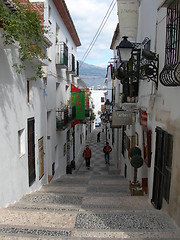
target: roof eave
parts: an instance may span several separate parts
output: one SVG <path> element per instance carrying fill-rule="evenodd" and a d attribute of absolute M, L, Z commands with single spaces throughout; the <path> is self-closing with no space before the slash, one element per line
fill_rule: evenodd
<path fill-rule="evenodd" d="M 54 3 L 62 19 L 70 34 L 72 38 L 72 39 L 77 47 L 82 45 L 81 44 L 81 43 L 77 33 L 76 29 L 74 25 L 68 9 L 64 0 L 53 0 Z"/>

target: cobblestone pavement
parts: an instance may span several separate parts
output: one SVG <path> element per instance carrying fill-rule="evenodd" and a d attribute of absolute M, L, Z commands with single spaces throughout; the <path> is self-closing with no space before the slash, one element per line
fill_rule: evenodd
<path fill-rule="evenodd" d="M 119 171 L 115 169 L 111 158 L 109 167 L 105 165 L 102 149 L 104 144 L 105 136 L 101 136 L 101 142 L 96 143 L 96 135 L 99 130 L 95 129 L 88 142 L 92 150 L 91 169 L 86 169 L 84 160 L 81 157 L 72 175 L 69 174 L 50 184 L 42 187 L 40 191 L 26 195 L 18 202 L 5 209 L 0 209 L 0 239 L 7 240 L 24 240 L 37 239 L 41 240 L 54 239 L 125 239 L 180 239 L 180 230 L 165 212 L 154 209 L 152 205 L 148 203 L 146 196 L 130 196 L 129 185 L 127 180 L 120 176 Z"/>

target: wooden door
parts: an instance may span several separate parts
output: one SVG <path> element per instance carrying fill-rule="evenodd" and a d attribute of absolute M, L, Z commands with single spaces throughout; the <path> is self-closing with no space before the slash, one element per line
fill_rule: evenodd
<path fill-rule="evenodd" d="M 44 156 L 43 141 L 43 136 L 42 138 L 38 140 L 39 157 L 39 181 L 44 175 Z"/>
<path fill-rule="evenodd" d="M 29 120 L 28 118 L 28 160 L 29 176 L 29 186 L 31 186 L 35 180 L 36 176 L 35 169 L 35 138 L 34 125 L 35 121 L 34 118 L 30 118 Z"/>
<path fill-rule="evenodd" d="M 162 207 L 163 198 L 165 199 L 168 204 L 169 202 L 170 189 L 171 177 L 172 155 L 173 145 L 173 139 L 172 135 L 169 134 L 160 128 L 156 128 L 156 146 L 155 159 L 154 174 L 153 191 L 152 200 L 151 200 L 156 209 L 161 209 Z"/>

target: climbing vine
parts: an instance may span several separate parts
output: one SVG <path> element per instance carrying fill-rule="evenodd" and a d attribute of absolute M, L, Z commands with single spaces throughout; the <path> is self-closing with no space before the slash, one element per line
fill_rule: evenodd
<path fill-rule="evenodd" d="M 32 79 L 36 79 L 38 77 L 42 77 L 43 72 L 42 69 L 42 64 L 37 65 L 33 64 L 33 59 L 38 58 L 45 59 L 46 57 L 44 53 L 43 54 L 43 49 L 44 33 L 48 31 L 43 25 L 41 21 L 39 12 L 32 10 L 31 3 L 21 3 L 17 1 L 15 3 L 15 10 L 10 10 L 4 5 L 3 0 L 0 0 L 0 25 L 3 29 L 3 37 L 5 45 L 10 45 L 16 42 L 20 43 L 19 44 L 19 57 L 21 61 L 21 64 L 16 63 L 13 65 L 20 74 L 25 67 L 25 62 L 28 61 L 31 65 L 35 72 L 35 76 L 32 76 Z"/>

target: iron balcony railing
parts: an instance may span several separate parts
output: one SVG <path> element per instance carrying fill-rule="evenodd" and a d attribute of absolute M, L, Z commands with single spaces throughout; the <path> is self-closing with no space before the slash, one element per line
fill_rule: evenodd
<path fill-rule="evenodd" d="M 61 43 L 57 43 L 56 46 L 56 65 L 60 65 L 66 67 L 68 67 L 68 49 L 67 45 L 63 42 L 59 42 Z"/>
<path fill-rule="evenodd" d="M 174 0 L 170 2 L 169 1 L 169 5 L 167 9 L 166 22 L 166 37 L 165 56 L 165 60 L 164 67 L 161 72 L 159 77 L 160 79 L 161 84 L 167 87 L 171 87 L 180 86 L 180 57 L 179 59 L 180 53 L 180 30 L 179 32 L 180 26 L 180 10 L 179 12 L 180 6 L 180 1 L 178 0 Z"/>
<path fill-rule="evenodd" d="M 66 106 L 66 107 L 60 110 L 57 110 L 56 113 L 56 129 L 59 130 L 63 130 L 67 128 L 68 123 L 69 123 L 75 119 L 76 115 L 76 107 Z"/>

